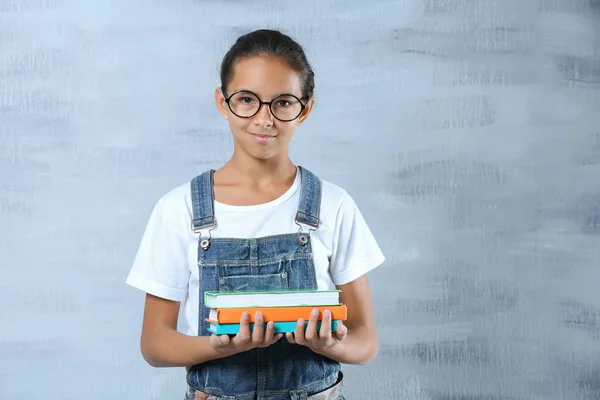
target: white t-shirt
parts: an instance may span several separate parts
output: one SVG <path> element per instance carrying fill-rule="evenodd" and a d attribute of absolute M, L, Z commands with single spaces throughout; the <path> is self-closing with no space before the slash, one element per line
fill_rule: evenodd
<path fill-rule="evenodd" d="M 125 282 L 143 291 L 162 298 L 184 302 L 184 310 L 188 328 L 187 335 L 197 335 L 199 298 L 198 235 L 191 229 L 192 205 L 190 183 L 188 182 L 163 195 L 155 205 L 144 233 L 132 267 Z M 376 241 L 354 201 L 346 191 L 329 182 L 322 180 L 322 193 L 320 213 L 320 227 L 315 231 L 311 231 L 311 242 L 318 289 L 335 289 L 336 285 L 349 283 L 383 263 L 385 259 Z M 281 197 L 269 202 L 251 206 L 233 206 L 215 202 L 214 211 L 219 226 L 211 232 L 211 237 L 255 238 L 272 235 L 299 232 L 295 220 L 300 195 L 300 176 L 299 171 L 293 184 Z M 203 230 L 203 238 L 208 234 Z"/>

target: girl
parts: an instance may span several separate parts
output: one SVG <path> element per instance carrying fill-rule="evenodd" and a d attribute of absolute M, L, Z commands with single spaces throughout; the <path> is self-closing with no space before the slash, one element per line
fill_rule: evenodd
<path fill-rule="evenodd" d="M 126 283 L 146 292 L 140 350 L 145 360 L 154 367 L 186 366 L 188 390 L 186 399 L 343 399 L 340 363 L 367 364 L 379 350 L 367 273 L 382 263 L 385 259 L 355 203 L 346 191 L 293 164 L 288 155 L 288 147 L 296 128 L 307 119 L 313 107 L 314 74 L 300 45 L 279 31 L 259 30 L 240 37 L 224 57 L 221 66 L 221 87 L 215 90 L 214 97 L 218 111 L 228 122 L 233 135 L 234 151 L 229 161 L 216 171 L 210 170 L 163 195 L 154 207 Z M 318 310 L 312 314 L 305 329 L 301 318 L 294 333 L 274 334 L 272 321 L 265 325 L 259 312 L 253 316 L 256 328 L 250 331 L 250 315 L 243 313 L 239 334 L 217 336 L 207 331 L 208 308 L 204 304 L 204 291 L 335 289 L 341 289 L 340 301 L 347 305 L 347 320 L 331 333 L 331 314 L 325 310 L 321 328 L 317 330 Z M 178 313 L 182 300 L 189 328 L 187 334 L 177 332 Z"/>

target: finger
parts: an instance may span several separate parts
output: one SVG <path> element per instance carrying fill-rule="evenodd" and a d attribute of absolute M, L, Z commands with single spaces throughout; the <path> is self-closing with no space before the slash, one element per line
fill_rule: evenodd
<path fill-rule="evenodd" d="M 274 323 L 273 321 L 269 321 L 267 324 L 267 328 L 265 333 L 263 342 L 266 343 L 272 343 L 275 334 L 274 333 Z"/>
<path fill-rule="evenodd" d="M 275 335 L 273 340 L 271 344 L 276 342 L 282 338 L 283 337 L 283 333 L 279 333 Z"/>
<path fill-rule="evenodd" d="M 263 343 L 264 337 L 264 323 L 263 319 L 262 314 L 259 310 L 255 314 L 254 322 L 254 326 L 252 334 L 252 342 L 256 345 Z"/>
<path fill-rule="evenodd" d="M 304 319 L 300 318 L 301 319 L 298 319 L 294 333 L 294 335 L 295 343 L 299 344 L 304 345 L 305 341 L 305 337 L 304 326 L 305 322 Z"/>
<path fill-rule="evenodd" d="M 225 346 L 229 344 L 231 340 L 229 336 L 230 335 L 221 335 L 220 338 L 220 343 L 224 346 Z"/>
<path fill-rule="evenodd" d="M 238 332 L 232 340 L 235 345 L 242 345 L 248 342 L 251 338 L 250 330 L 249 325 L 249 312 L 244 312 L 240 320 L 240 327 Z"/>
<path fill-rule="evenodd" d="M 228 335 L 220 335 L 212 334 L 210 337 L 209 341 L 210 345 L 214 348 L 219 348 L 224 347 L 228 345 L 230 341 L 230 339 Z"/>
<path fill-rule="evenodd" d="M 289 343 L 294 344 L 296 343 L 293 332 L 287 332 L 285 336 L 286 336 L 286 339 Z"/>
<path fill-rule="evenodd" d="M 311 341 L 317 338 L 318 338 L 317 331 L 317 327 L 319 315 L 319 310 L 317 309 L 313 309 L 310 316 L 308 324 L 305 331 L 304 336 L 307 341 Z"/>
<path fill-rule="evenodd" d="M 348 330 L 346 326 L 341 322 L 340 322 L 335 333 L 336 335 L 336 339 L 340 341 L 344 340 L 347 336 Z"/>
<path fill-rule="evenodd" d="M 268 342 L 267 341 L 263 347 L 267 347 L 275 343 L 283 337 L 283 334 L 281 333 L 277 333 L 279 334 L 275 334 L 272 339 Z"/>
<path fill-rule="evenodd" d="M 224 344 L 222 342 L 223 339 L 221 338 L 224 336 L 219 336 L 215 334 L 212 334 L 210 337 L 209 342 L 212 348 L 219 348 L 224 346 Z"/>
<path fill-rule="evenodd" d="M 331 328 L 331 313 L 329 310 L 325 310 L 323 314 L 323 316 L 321 326 L 319 332 L 319 338 L 322 340 L 327 340 L 331 339 L 332 335 Z"/>

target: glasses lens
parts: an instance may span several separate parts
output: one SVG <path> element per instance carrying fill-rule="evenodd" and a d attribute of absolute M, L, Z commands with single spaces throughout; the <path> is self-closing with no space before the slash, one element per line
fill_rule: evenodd
<path fill-rule="evenodd" d="M 230 98 L 229 105 L 233 113 L 241 117 L 250 117 L 254 115 L 258 110 L 260 105 L 260 101 L 254 94 L 246 92 L 239 92 L 234 95 Z"/>
<path fill-rule="evenodd" d="M 299 99 L 293 96 L 289 95 L 281 95 L 273 99 L 271 107 L 274 116 L 279 119 L 285 121 L 292 120 L 296 118 L 300 114 L 302 109 L 302 105 Z"/>

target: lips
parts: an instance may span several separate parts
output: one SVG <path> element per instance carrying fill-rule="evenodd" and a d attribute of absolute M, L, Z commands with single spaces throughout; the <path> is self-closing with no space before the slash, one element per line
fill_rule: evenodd
<path fill-rule="evenodd" d="M 250 133 L 250 134 L 255 136 L 259 136 L 274 137 L 275 135 L 264 134 L 256 133 Z"/>
<path fill-rule="evenodd" d="M 253 139 L 259 143 L 266 143 L 272 140 L 276 137 L 275 135 L 257 134 L 253 133 L 249 133 L 253 138 Z"/>

